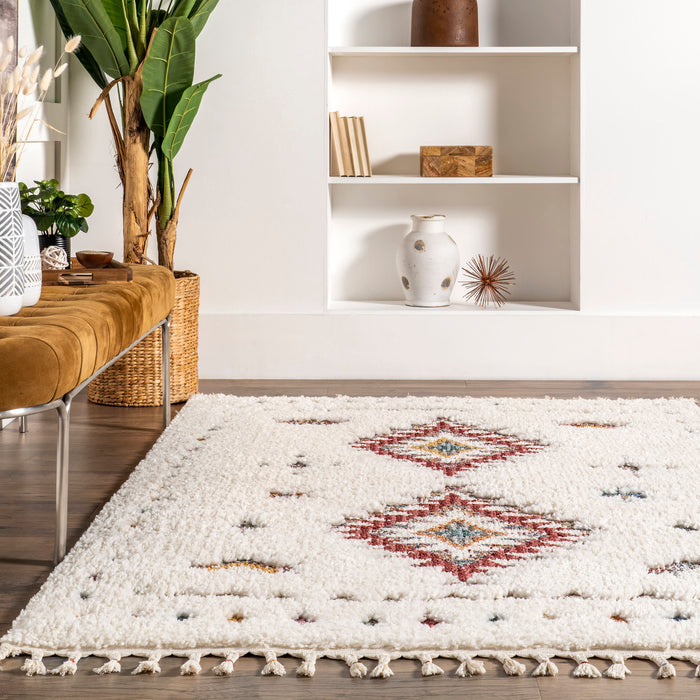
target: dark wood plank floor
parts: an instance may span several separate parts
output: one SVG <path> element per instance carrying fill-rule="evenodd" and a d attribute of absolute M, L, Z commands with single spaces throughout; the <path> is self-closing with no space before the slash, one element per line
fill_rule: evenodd
<path fill-rule="evenodd" d="M 456 662 L 440 661 L 446 676 L 422 679 L 417 662 L 403 660 L 391 664 L 396 676 L 388 680 L 351 679 L 343 663 L 320 660 L 314 679 L 299 679 L 294 676 L 295 660 L 283 659 L 290 675 L 284 678 L 268 678 L 259 676 L 264 661 L 254 658 L 241 658 L 231 679 L 219 678 L 206 671 L 218 662 L 210 658 L 203 661 L 204 674 L 196 677 L 179 677 L 179 660 L 163 659 L 163 673 L 158 677 L 131 676 L 128 672 L 136 666 L 136 659 L 125 659 L 123 674 L 99 678 L 89 671 L 95 664 L 89 659 L 82 661 L 76 678 L 26 678 L 19 670 L 22 660 L 10 659 L 0 664 L 0 698 L 210 698 L 227 697 L 250 698 L 454 698 L 528 700 L 587 699 L 697 698 L 700 686 L 689 663 L 675 663 L 679 677 L 669 680 L 655 680 L 655 667 L 643 661 L 629 661 L 633 675 L 624 681 L 572 679 L 572 663 L 561 660 L 558 678 L 506 677 L 498 664 L 487 662 L 487 676 L 462 680 L 452 676 Z M 15 423 L 0 434 L 0 634 L 4 633 L 21 609 L 38 589 L 52 568 L 56 419 L 50 414 L 30 418 L 30 432 L 20 436 Z M 69 546 L 75 542 L 110 496 L 126 479 L 160 434 L 160 409 L 121 409 L 90 405 L 83 396 L 75 401 L 71 439 L 71 469 L 69 517 Z M 434 395 L 596 397 L 641 397 L 684 396 L 700 399 L 700 382 L 647 383 L 627 382 L 473 382 L 206 381 L 200 386 L 203 393 L 318 395 Z M 602 670 L 608 664 L 598 661 L 594 662 Z M 59 661 L 47 659 L 49 668 Z M 529 671 L 535 663 L 526 661 Z"/>

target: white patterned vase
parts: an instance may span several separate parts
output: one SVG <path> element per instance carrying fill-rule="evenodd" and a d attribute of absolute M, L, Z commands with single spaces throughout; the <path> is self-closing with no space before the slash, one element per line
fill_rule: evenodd
<path fill-rule="evenodd" d="M 42 281 L 42 266 L 40 254 L 39 233 L 36 224 L 32 218 L 23 214 L 24 248 L 24 279 L 25 287 L 23 297 L 22 306 L 25 307 L 33 306 L 38 302 L 41 295 Z"/>
<path fill-rule="evenodd" d="M 24 291 L 24 234 L 19 189 L 16 183 L 0 182 L 0 316 L 8 316 L 21 311 Z"/>
<path fill-rule="evenodd" d="M 413 228 L 404 238 L 397 253 L 397 266 L 407 305 L 417 307 L 440 307 L 449 306 L 451 293 L 454 287 L 459 268 L 459 251 L 456 243 L 445 231 L 446 215 L 412 215 Z"/>

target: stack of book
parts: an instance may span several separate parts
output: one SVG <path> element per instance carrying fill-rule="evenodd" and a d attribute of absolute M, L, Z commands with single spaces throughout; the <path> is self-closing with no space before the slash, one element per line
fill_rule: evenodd
<path fill-rule="evenodd" d="M 330 112 L 330 176 L 335 177 L 353 176 L 358 177 L 370 177 L 372 173 L 368 150 L 364 117 L 341 117 L 338 112 Z"/>

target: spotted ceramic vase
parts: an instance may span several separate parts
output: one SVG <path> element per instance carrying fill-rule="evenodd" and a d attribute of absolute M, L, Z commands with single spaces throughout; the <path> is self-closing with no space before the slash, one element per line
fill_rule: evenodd
<path fill-rule="evenodd" d="M 449 306 L 451 294 L 454 287 L 459 268 L 459 252 L 457 244 L 445 231 L 446 216 L 442 215 L 420 216 L 412 216 L 413 228 L 404 238 L 397 253 L 397 267 L 407 305 L 417 307 L 440 307 Z"/>

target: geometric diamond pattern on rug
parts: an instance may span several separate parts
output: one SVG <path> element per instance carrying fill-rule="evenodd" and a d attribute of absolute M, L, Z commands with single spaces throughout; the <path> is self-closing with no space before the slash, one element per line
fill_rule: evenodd
<path fill-rule="evenodd" d="M 677 576 L 682 573 L 693 571 L 700 569 L 700 562 L 695 561 L 683 560 L 685 561 L 675 562 L 666 566 L 658 568 L 649 569 L 649 573 L 658 574 L 669 573 Z"/>
<path fill-rule="evenodd" d="M 444 420 L 439 420 L 433 423 L 408 429 L 395 431 L 389 434 L 361 440 L 352 446 L 398 459 L 411 461 L 442 472 L 447 476 L 452 476 L 468 469 L 479 468 L 482 464 L 504 461 L 511 457 L 538 452 L 543 449 L 542 445 L 525 441 L 515 437 L 454 423 Z"/>
<path fill-rule="evenodd" d="M 548 550 L 578 541 L 588 534 L 588 530 L 573 527 L 570 523 L 552 521 L 542 516 L 525 513 L 515 508 L 498 505 L 492 501 L 448 493 L 425 499 L 413 504 L 388 508 L 365 519 L 349 519 L 337 529 L 348 539 L 366 540 L 370 545 L 416 560 L 416 565 L 439 567 L 466 583 L 474 574 L 485 572 L 493 568 L 502 568 L 530 558 L 538 557 Z"/>

